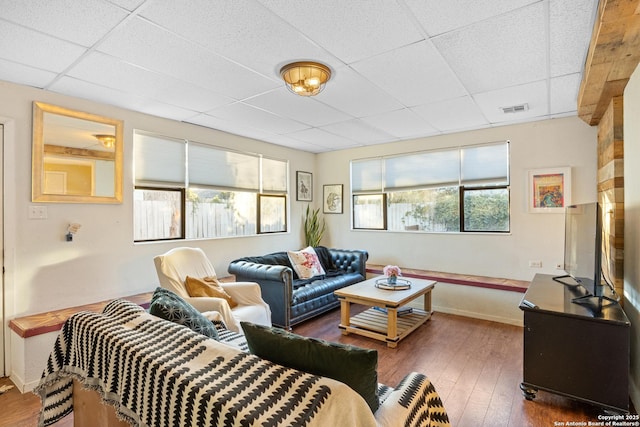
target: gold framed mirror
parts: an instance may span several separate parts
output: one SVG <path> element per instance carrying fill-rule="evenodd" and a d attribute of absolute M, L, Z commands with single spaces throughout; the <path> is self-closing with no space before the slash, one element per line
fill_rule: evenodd
<path fill-rule="evenodd" d="M 122 203 L 123 169 L 123 121 L 38 102 L 34 102 L 33 107 L 32 188 L 32 202 L 84 203 Z"/>

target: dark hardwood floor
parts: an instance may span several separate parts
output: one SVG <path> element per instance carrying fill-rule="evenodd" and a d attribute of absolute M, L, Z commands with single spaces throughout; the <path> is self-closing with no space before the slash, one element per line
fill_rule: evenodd
<path fill-rule="evenodd" d="M 294 333 L 375 349 L 379 352 L 379 381 L 394 387 L 408 372 L 415 371 L 426 374 L 434 384 L 444 403 L 453 426 L 482 426 L 493 427 L 506 426 L 523 427 L 527 426 L 538 427 L 555 426 L 559 423 L 596 421 L 602 411 L 595 407 L 541 391 L 535 401 L 525 401 L 518 387 L 522 377 L 522 358 L 523 332 L 521 327 L 439 313 L 435 313 L 432 319 L 402 341 L 396 349 L 387 348 L 385 343 L 354 335 L 343 336 L 337 327 L 340 317 L 338 309 L 327 314 L 294 327 Z M 40 407 L 40 398 L 31 393 L 20 394 L 15 388 L 0 396 L 0 426 L 25 427 L 36 426 Z M 55 427 L 71 427 L 74 423 L 71 416 L 57 423 Z M 0 379 L 0 385 L 10 384 L 9 379 Z"/>

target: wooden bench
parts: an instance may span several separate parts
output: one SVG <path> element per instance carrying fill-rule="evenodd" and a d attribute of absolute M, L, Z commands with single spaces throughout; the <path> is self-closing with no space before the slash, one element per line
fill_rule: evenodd
<path fill-rule="evenodd" d="M 107 304 L 115 299 L 124 299 L 135 303 L 145 308 L 149 307 L 153 292 L 148 292 L 135 295 L 116 298 L 100 302 L 45 312 L 16 318 L 10 321 L 9 326 L 16 334 L 22 338 L 26 338 L 60 330 L 65 321 L 72 315 L 81 311 L 86 311 L 101 312 Z M 235 279 L 234 275 L 217 278 L 222 282 L 233 282 Z"/>
<path fill-rule="evenodd" d="M 101 312 L 107 304 L 117 298 L 96 303 L 78 306 L 25 316 L 13 319 L 9 323 L 9 328 L 22 338 L 27 338 L 43 334 L 60 330 L 67 319 L 74 314 L 83 311 Z M 147 308 L 150 304 L 152 293 L 150 292 L 120 298 L 125 299 Z"/>
<path fill-rule="evenodd" d="M 495 289 L 521 293 L 525 293 L 529 285 L 529 281 L 489 277 L 463 274 L 449 273 L 428 270 L 414 269 L 401 267 L 403 277 L 412 277 L 421 279 L 434 280 L 438 282 Z M 366 269 L 367 273 L 372 274 L 383 274 L 384 265 L 371 264 L 367 264 Z"/>

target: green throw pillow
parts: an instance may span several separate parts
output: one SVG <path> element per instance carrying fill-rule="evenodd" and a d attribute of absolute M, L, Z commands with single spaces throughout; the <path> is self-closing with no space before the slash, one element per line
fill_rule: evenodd
<path fill-rule="evenodd" d="M 180 296 L 164 288 L 158 287 L 154 292 L 151 301 L 149 312 L 154 315 L 163 319 L 183 325 L 199 333 L 211 338 L 218 339 L 217 331 L 214 324 Z"/>
<path fill-rule="evenodd" d="M 366 349 L 331 342 L 319 339 L 303 337 L 280 329 L 263 326 L 247 322 L 241 323 L 250 352 L 262 358 L 278 364 L 312 374 L 331 378 L 346 384 L 363 397 L 371 409 L 375 413 L 379 405 L 377 374 L 377 364 L 378 354 L 376 350 Z"/>

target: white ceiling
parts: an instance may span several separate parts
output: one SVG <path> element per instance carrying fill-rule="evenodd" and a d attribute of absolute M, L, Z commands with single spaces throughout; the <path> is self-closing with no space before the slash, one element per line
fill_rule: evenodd
<path fill-rule="evenodd" d="M 204 126 L 313 153 L 577 114 L 577 96 L 598 0 L 126 0 L 0 0 L 0 79 Z M 288 92 L 278 74 L 282 65 L 298 60 L 315 60 L 327 64 L 334 73 L 323 92 L 308 99 Z M 501 108 L 526 103 L 530 109 L 519 113 L 504 113 Z"/>

